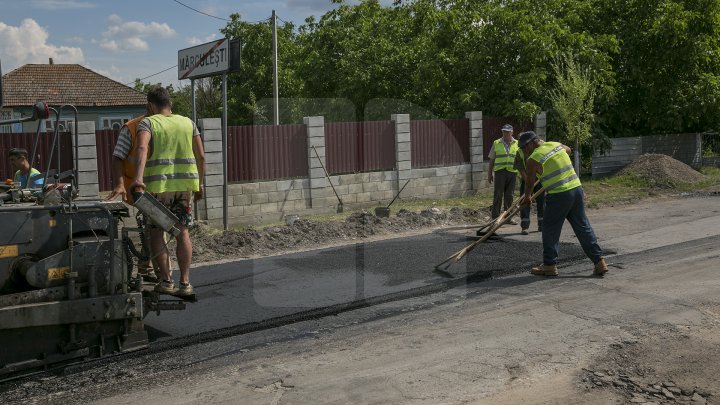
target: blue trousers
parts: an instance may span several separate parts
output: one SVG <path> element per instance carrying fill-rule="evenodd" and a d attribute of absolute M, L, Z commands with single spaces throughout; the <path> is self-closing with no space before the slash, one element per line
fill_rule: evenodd
<path fill-rule="evenodd" d="M 545 193 L 543 193 L 535 199 L 537 207 L 537 212 L 538 230 L 542 230 L 543 224 L 544 213 L 545 205 Z M 529 229 L 531 221 L 530 218 L 531 209 L 531 205 L 526 206 L 522 206 L 520 211 L 521 223 L 521 229 Z M 525 189 L 525 181 L 521 179 L 520 188 L 520 194 L 523 194 Z M 533 193 L 537 192 L 542 186 L 538 183 L 534 188 Z"/>
<path fill-rule="evenodd" d="M 602 258 L 603 254 L 585 212 L 584 205 L 584 194 L 581 186 L 567 191 L 546 196 L 542 238 L 543 246 L 543 263 L 547 265 L 555 265 L 557 261 L 560 235 L 565 219 L 569 221 L 578 240 L 585 254 L 596 264 Z"/>

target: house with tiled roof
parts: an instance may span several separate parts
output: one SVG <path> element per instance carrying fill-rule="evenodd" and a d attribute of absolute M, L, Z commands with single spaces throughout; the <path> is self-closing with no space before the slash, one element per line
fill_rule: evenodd
<path fill-rule="evenodd" d="M 119 129 L 125 122 L 145 112 L 146 96 L 132 88 L 108 78 L 78 64 L 54 64 L 50 58 L 50 64 L 27 64 L 3 75 L 3 108 L 0 118 L 14 118 L 32 115 L 32 107 L 37 100 L 44 100 L 52 107 L 56 108 L 68 104 L 77 107 L 79 121 L 95 121 L 97 129 Z M 0 132 L 35 132 L 37 128 L 37 121 L 0 128 Z M 74 123 L 74 114 L 70 108 L 64 108 L 58 124 L 62 130 L 68 130 Z M 42 122 L 42 131 L 55 130 L 55 116 Z"/>

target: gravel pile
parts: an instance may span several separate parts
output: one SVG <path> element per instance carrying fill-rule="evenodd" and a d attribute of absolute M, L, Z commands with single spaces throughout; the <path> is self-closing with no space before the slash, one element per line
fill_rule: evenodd
<path fill-rule="evenodd" d="M 618 175 L 631 175 L 647 181 L 651 186 L 661 188 L 674 188 L 681 183 L 695 183 L 704 180 L 706 177 L 689 166 L 669 156 L 660 154 L 646 154 L 641 156 L 620 171 Z"/>

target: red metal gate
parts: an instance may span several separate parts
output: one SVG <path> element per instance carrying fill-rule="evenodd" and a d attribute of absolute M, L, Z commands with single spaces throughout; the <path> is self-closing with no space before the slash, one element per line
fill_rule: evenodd
<path fill-rule="evenodd" d="M 34 146 L 35 133 L 14 133 L 12 134 L 0 134 L 0 153 L 3 163 L 0 167 L 0 179 L 4 181 L 6 179 L 13 179 L 15 170 L 11 167 L 7 158 L 9 150 L 13 148 L 22 148 L 27 150 L 29 155 L 32 154 L 33 144 Z M 37 150 L 33 166 L 42 173 L 46 172 L 49 169 L 58 169 L 57 149 L 53 153 L 53 160 L 48 168 L 48 161 L 50 154 L 53 133 L 41 132 Z M 73 156 L 71 136 L 70 133 L 59 133 L 60 153 L 60 171 L 70 170 L 73 166 Z"/>
<path fill-rule="evenodd" d="M 423 120 L 411 121 L 410 125 L 411 137 L 411 159 L 413 168 L 457 165 L 470 162 L 469 137 L 469 119 L 454 119 L 452 120 Z"/>
<path fill-rule="evenodd" d="M 382 170 L 392 170 L 395 166 L 395 130 L 393 121 L 370 121 L 362 122 L 329 123 L 325 125 L 326 160 L 328 172 L 334 174 L 364 172 Z"/>
<path fill-rule="evenodd" d="M 306 177 L 308 173 L 307 140 L 305 125 L 301 124 L 277 125 L 233 126 L 228 128 L 228 182 L 241 182 L 301 177 Z"/>
<path fill-rule="evenodd" d="M 111 165 L 112 167 L 112 156 L 120 131 L 118 130 L 107 129 L 105 130 L 96 130 L 96 140 L 97 166 L 99 186 L 99 191 L 111 191 L 113 186 L 112 181 Z"/>

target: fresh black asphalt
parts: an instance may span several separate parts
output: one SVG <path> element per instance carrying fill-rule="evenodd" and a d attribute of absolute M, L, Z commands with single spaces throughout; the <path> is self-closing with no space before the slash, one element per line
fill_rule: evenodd
<path fill-rule="evenodd" d="M 164 311 L 159 315 L 151 314 L 144 318 L 151 340 L 166 340 L 208 334 L 214 331 L 275 320 L 286 323 L 304 315 L 322 316 L 325 310 L 329 314 L 359 306 L 422 295 L 460 286 L 468 282 L 476 282 L 526 271 L 540 262 L 542 250 L 540 243 L 506 239 L 494 240 L 481 244 L 467 256 L 448 270 L 456 277 L 450 280 L 431 271 L 435 265 L 473 241 L 464 235 L 437 232 L 432 234 L 365 243 L 250 260 L 244 260 L 195 268 L 190 275 L 199 300 L 182 311 Z M 584 258 L 581 248 L 574 244 L 561 244 L 560 261 L 567 263 Z"/>

